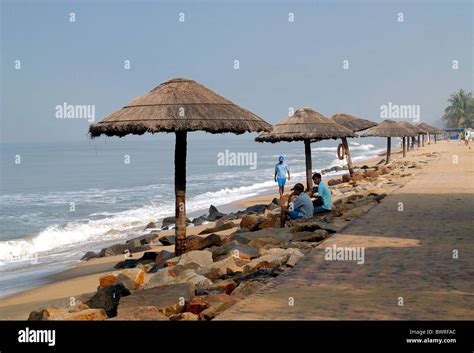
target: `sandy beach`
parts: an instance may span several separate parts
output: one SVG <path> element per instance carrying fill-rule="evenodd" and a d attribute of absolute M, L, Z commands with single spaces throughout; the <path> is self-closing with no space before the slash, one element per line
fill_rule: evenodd
<path fill-rule="evenodd" d="M 95 259 L 80 263 L 68 270 L 45 277 L 50 283 L 40 287 L 15 294 L 1 300 L 0 305 L 0 320 L 22 320 L 27 319 L 30 312 L 42 307 L 59 306 L 68 306 L 72 298 L 83 301 L 90 297 L 96 291 L 98 284 L 98 278 L 112 271 L 115 264 L 123 259 L 123 254 Z M 460 145 L 443 142 L 437 144 L 425 145 L 425 147 L 409 152 L 405 161 L 423 161 L 430 158 L 425 155 L 432 151 L 441 151 L 445 153 L 453 153 L 459 150 L 466 153 Z M 277 194 L 271 193 L 234 202 L 221 208 L 226 210 L 233 209 L 243 209 L 252 205 L 269 203 Z M 188 228 L 188 235 L 195 235 L 213 224 L 199 226 Z M 381 157 L 354 164 L 358 166 L 367 165 L 371 166 L 380 161 Z M 154 246 L 150 251 L 159 251 L 164 250 L 173 251 L 174 246 Z M 394 161 L 401 159 L 401 153 L 399 149 L 394 149 Z M 174 235 L 174 230 L 160 232 L 160 236 Z M 218 234 L 230 234 L 238 228 L 222 231 Z M 435 171 L 433 164 L 425 164 L 431 173 Z M 144 253 L 133 254 L 133 258 L 140 258 Z M 409 178 L 401 178 L 399 183 L 406 183 Z M 149 278 L 152 274 L 145 274 L 145 283 Z M 417 171 L 413 170 L 411 178 L 415 177 Z M 431 218 L 437 215 L 426 215 Z M 233 222 L 238 225 L 239 219 Z"/>

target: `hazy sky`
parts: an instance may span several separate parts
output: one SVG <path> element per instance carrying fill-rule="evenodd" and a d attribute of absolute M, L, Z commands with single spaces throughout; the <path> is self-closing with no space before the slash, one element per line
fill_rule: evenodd
<path fill-rule="evenodd" d="M 461 88 L 473 90 L 473 47 L 472 38 L 473 6 L 471 1 L 370 2 L 366 1 L 332 2 L 257 1 L 138 2 L 2 1 L 2 49 L 1 137 L 3 142 L 87 140 L 88 121 L 84 119 L 56 119 L 55 107 L 66 103 L 74 105 L 95 105 L 96 121 L 120 108 L 134 98 L 145 93 L 162 82 L 174 77 L 186 77 L 194 79 L 274 124 L 286 116 L 290 107 L 310 106 L 328 116 L 336 112 L 345 112 L 381 122 L 380 107 L 388 103 L 420 106 L 422 121 L 436 122 L 442 114 L 448 97 L 452 92 Z M 124 60 L 130 60 L 131 70 L 124 70 Z M 459 70 L 452 70 L 453 60 L 459 60 Z M 15 60 L 21 60 L 21 70 L 15 69 Z M 343 69 L 343 60 L 349 60 L 349 70 Z M 240 69 L 234 70 L 234 60 L 239 60 Z M 70 12 L 75 12 L 75 22 L 70 22 Z M 185 15 L 184 22 L 178 21 L 181 11 Z M 403 22 L 398 22 L 399 11 L 403 13 Z M 289 12 L 294 13 L 294 22 L 289 21 Z"/>

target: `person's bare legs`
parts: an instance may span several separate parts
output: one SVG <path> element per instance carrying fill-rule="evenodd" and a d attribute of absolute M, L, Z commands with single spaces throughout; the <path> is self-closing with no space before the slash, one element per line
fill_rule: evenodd
<path fill-rule="evenodd" d="M 288 209 L 287 209 L 284 207 L 281 208 L 280 221 L 280 228 L 284 228 L 285 226 L 287 216 L 289 213 Z"/>

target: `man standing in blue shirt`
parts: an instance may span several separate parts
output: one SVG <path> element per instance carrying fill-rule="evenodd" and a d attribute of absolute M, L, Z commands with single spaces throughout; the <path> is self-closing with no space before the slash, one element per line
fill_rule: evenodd
<path fill-rule="evenodd" d="M 284 162 L 284 156 L 280 156 L 279 159 L 279 163 L 276 164 L 275 169 L 275 173 L 274 178 L 275 182 L 278 182 L 280 198 L 283 196 L 284 192 L 284 187 L 286 182 L 286 178 L 288 174 L 288 180 L 290 180 L 290 173 L 288 165 Z"/>
<path fill-rule="evenodd" d="M 318 196 L 313 203 L 314 207 L 314 213 L 322 213 L 331 211 L 332 206 L 331 193 L 328 187 L 322 182 L 322 178 L 320 173 L 314 173 L 312 177 L 314 185 L 318 187 Z"/>

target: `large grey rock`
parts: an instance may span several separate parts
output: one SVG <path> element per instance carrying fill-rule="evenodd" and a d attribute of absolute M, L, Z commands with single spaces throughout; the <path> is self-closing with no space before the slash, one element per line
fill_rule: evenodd
<path fill-rule="evenodd" d="M 147 289 L 170 284 L 174 283 L 175 277 L 171 274 L 175 274 L 173 272 L 173 267 L 166 267 L 156 271 L 156 273 L 152 276 L 150 278 L 148 282 L 145 286 L 145 289 Z"/>
<path fill-rule="evenodd" d="M 182 312 L 182 313 L 171 315 L 173 316 L 170 316 L 169 320 L 174 321 L 197 321 L 199 320 L 199 316 L 196 314 L 189 312 Z"/>
<path fill-rule="evenodd" d="M 144 251 L 151 249 L 152 248 L 148 245 L 143 245 L 138 241 L 131 241 L 131 242 L 124 244 L 115 244 L 106 248 L 101 249 L 100 253 L 99 251 L 99 256 L 102 257 L 113 256 L 117 255 L 124 254 L 126 250 L 131 251 L 129 252 L 134 253 Z"/>
<path fill-rule="evenodd" d="M 225 259 L 201 268 L 196 272 L 208 278 L 213 281 L 225 274 L 230 274 L 243 271 L 242 267 L 238 266 L 235 261 L 233 257 L 229 257 Z"/>
<path fill-rule="evenodd" d="M 240 232 L 234 234 L 235 240 L 240 243 L 245 244 L 249 243 L 252 239 L 261 238 L 268 238 L 268 237 L 285 242 L 293 239 L 293 234 L 286 228 L 279 229 L 275 228 L 269 228 L 251 232 L 246 232 L 242 233 Z"/>
<path fill-rule="evenodd" d="M 321 229 L 328 231 L 330 233 L 334 233 L 339 231 L 339 229 L 333 225 L 332 224 L 312 219 L 307 219 L 309 220 L 300 220 L 292 221 L 293 229 L 292 231 L 295 233 L 298 232 L 312 232 L 316 230 Z"/>
<path fill-rule="evenodd" d="M 219 212 L 215 206 L 211 205 L 209 209 L 209 214 L 207 218 L 208 221 L 214 221 L 218 219 L 223 217 L 224 215 L 223 213 Z"/>
<path fill-rule="evenodd" d="M 195 251 L 190 251 L 180 256 L 179 260 L 176 265 L 185 265 L 192 262 L 197 264 L 200 266 L 206 266 L 212 264 L 213 260 L 212 258 L 212 254 L 210 251 L 202 250 L 201 251 L 197 250 Z"/>
<path fill-rule="evenodd" d="M 199 233 L 201 235 L 209 234 L 218 232 L 234 228 L 235 226 L 233 222 L 227 222 L 222 224 L 214 226 L 215 227 L 208 228 L 204 230 Z"/>
<path fill-rule="evenodd" d="M 104 309 L 108 317 L 113 317 L 117 315 L 117 307 L 119 302 L 122 298 L 130 295 L 130 292 L 123 284 L 119 283 L 107 287 L 98 291 L 92 298 L 84 303 L 91 308 Z"/>
<path fill-rule="evenodd" d="M 264 285 L 260 282 L 256 281 L 245 281 L 247 282 L 242 282 L 235 288 L 231 294 L 231 295 L 239 298 L 243 298 L 248 296 L 263 286 Z"/>
<path fill-rule="evenodd" d="M 125 287 L 131 291 L 136 290 L 140 288 L 144 285 L 144 271 L 138 268 L 132 269 L 125 269 L 120 271 L 117 276 L 117 283 L 122 283 Z"/>
<path fill-rule="evenodd" d="M 246 208 L 244 212 L 247 213 L 263 213 L 267 209 L 267 205 L 265 204 L 256 204 L 258 205 L 253 205 L 249 207 Z"/>
<path fill-rule="evenodd" d="M 199 313 L 200 320 L 211 320 L 215 318 L 219 314 L 226 310 L 237 302 L 236 298 L 223 293 L 222 294 L 208 295 L 203 298 L 206 303 L 207 308 Z"/>
<path fill-rule="evenodd" d="M 177 276 L 173 282 L 174 283 L 178 284 L 185 283 L 189 283 L 198 288 L 212 285 L 212 281 L 206 277 L 201 275 L 197 273 L 194 270 L 190 269 L 182 272 Z"/>
<path fill-rule="evenodd" d="M 328 231 L 323 229 L 319 229 L 312 232 L 302 232 L 294 234 L 293 242 L 319 242 L 329 237 L 330 235 Z"/>
<path fill-rule="evenodd" d="M 146 225 L 145 230 L 148 229 L 153 228 L 157 228 L 156 223 L 154 222 L 150 222 Z"/>
<path fill-rule="evenodd" d="M 186 246 L 187 251 L 200 250 L 214 246 L 218 246 L 222 245 L 222 240 L 220 236 L 216 234 L 210 234 L 209 236 L 205 237 L 200 237 L 198 236 L 192 239 L 187 241 Z"/>
<path fill-rule="evenodd" d="M 231 279 L 226 279 L 224 280 L 219 280 L 215 281 L 212 285 L 205 287 L 196 289 L 196 294 L 199 295 L 215 294 L 222 293 L 231 294 L 233 291 L 237 286 L 236 282 Z"/>
<path fill-rule="evenodd" d="M 263 268 L 274 268 L 284 266 L 288 261 L 292 253 L 280 253 L 282 254 L 269 255 L 265 255 L 255 259 L 250 262 L 244 266 L 244 272 L 247 273 L 256 271 Z"/>
<path fill-rule="evenodd" d="M 259 256 L 259 253 L 257 249 L 250 246 L 246 244 L 237 244 L 231 248 L 228 252 L 228 256 L 229 255 L 233 257 L 242 259 L 246 260 L 250 260 L 255 258 Z"/>
<path fill-rule="evenodd" d="M 176 221 L 176 220 L 175 216 L 169 216 L 171 217 L 166 217 L 162 220 L 162 224 L 161 228 L 168 228 L 173 225 L 175 225 Z M 189 225 L 191 222 L 192 221 L 187 218 L 186 219 L 186 225 Z"/>
<path fill-rule="evenodd" d="M 135 310 L 139 307 L 146 306 L 156 306 L 160 312 L 168 316 L 174 314 L 184 311 L 186 303 L 190 301 L 194 295 L 194 287 L 190 284 L 184 283 L 182 284 L 178 284 L 166 285 L 137 291 L 126 297 L 122 298 L 118 307 L 118 315 Z"/>
<path fill-rule="evenodd" d="M 61 315 L 52 318 L 49 320 L 66 321 L 102 321 L 107 319 L 108 317 L 103 309 L 87 309 L 82 311 L 65 313 Z"/>
<path fill-rule="evenodd" d="M 153 306 L 140 306 L 136 307 L 133 307 L 128 310 L 123 310 L 119 315 L 109 320 L 114 321 L 167 321 L 170 319 L 161 312 L 157 307 Z"/>
<path fill-rule="evenodd" d="M 87 261 L 94 258 L 100 258 L 100 255 L 98 253 L 91 251 L 87 251 L 80 260 L 85 261 Z"/>

